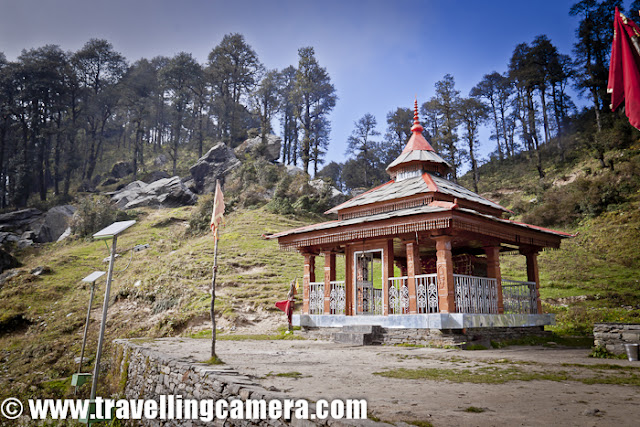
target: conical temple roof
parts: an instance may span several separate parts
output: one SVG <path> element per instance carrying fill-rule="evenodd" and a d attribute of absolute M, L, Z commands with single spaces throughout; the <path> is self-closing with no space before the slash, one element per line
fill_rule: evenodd
<path fill-rule="evenodd" d="M 403 151 L 386 169 L 392 178 L 396 179 L 398 173 L 414 170 L 419 170 L 435 172 L 440 175 L 444 175 L 449 171 L 451 167 L 443 158 L 438 155 L 428 141 L 422 135 L 423 129 L 419 121 L 417 98 L 414 103 L 414 123 L 411 129 L 412 135 Z"/>

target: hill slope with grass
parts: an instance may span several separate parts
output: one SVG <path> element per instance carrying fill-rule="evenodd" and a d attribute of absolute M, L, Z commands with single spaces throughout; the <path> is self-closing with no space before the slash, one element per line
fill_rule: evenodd
<path fill-rule="evenodd" d="M 77 239 L 29 249 L 21 254 L 22 267 L 0 285 L 0 348 L 2 396 L 62 396 L 71 393 L 68 379 L 77 369 L 74 358 L 79 357 L 90 289 L 81 279 L 95 270 L 106 270 L 108 265 L 102 260 L 110 254 L 103 240 Z M 191 333 L 210 328 L 209 311 L 214 242 L 210 233 L 193 231 L 188 222 L 200 219 L 203 205 L 173 209 L 144 209 L 130 214 L 138 223 L 118 237 L 117 248 L 121 256 L 117 259 L 111 293 L 107 331 L 107 342 L 114 338 L 157 337 Z M 223 334 L 245 325 L 266 323 L 270 331 L 287 321 L 273 303 L 286 298 L 289 282 L 302 272 L 301 258 L 295 253 L 281 252 L 274 241 L 262 239 L 262 235 L 302 225 L 313 221 L 273 214 L 263 208 L 233 212 L 228 215 L 219 240 L 219 271 L 217 279 L 216 311 Z M 91 317 L 87 349 L 89 366 L 96 348 L 105 283 L 104 277 L 98 281 Z M 149 243 L 149 249 L 133 253 L 128 249 L 143 243 Z M 44 273 L 37 275 L 30 273 L 37 267 L 44 267 Z"/>
<path fill-rule="evenodd" d="M 640 212 L 638 208 L 640 184 L 640 145 L 605 153 L 613 167 L 604 168 L 588 151 L 568 150 L 562 162 L 550 147 L 543 151 L 545 177 L 541 180 L 526 152 L 508 161 L 493 161 L 481 166 L 479 192 L 513 210 L 513 218 L 574 233 L 576 237 L 564 241 L 561 250 L 543 252 L 539 259 L 544 309 L 557 314 L 556 333 L 588 335 L 595 321 L 640 322 Z M 71 240 L 28 248 L 18 254 L 23 266 L 0 277 L 0 374 L 1 396 L 72 396 L 68 378 L 78 368 L 73 359 L 79 356 L 90 288 L 80 280 L 94 270 L 106 270 L 109 251 L 104 243 L 76 237 Z M 213 198 L 204 195 L 197 206 L 168 209 L 141 209 L 127 214 L 138 222 L 118 239 L 119 254 L 110 299 L 107 342 L 115 338 L 147 338 L 181 335 L 205 336 L 210 325 L 209 312 L 214 240 L 207 229 Z M 249 161 L 235 172 L 226 189 L 229 211 L 220 241 L 216 308 L 222 335 L 252 325 L 252 333 L 274 330 L 286 320 L 273 304 L 284 298 L 291 280 L 302 275 L 302 261 L 299 254 L 279 251 L 276 242 L 262 239 L 263 235 L 321 220 L 313 214 L 326 208 L 327 198 L 307 196 L 306 178 L 278 173 L 276 166 Z M 96 345 L 105 281 L 101 278 L 91 314 L 87 365 L 91 365 Z M 524 256 L 504 255 L 500 258 L 504 277 L 525 279 Z M 133 245 L 149 243 L 148 250 L 132 254 Z M 460 182 L 472 189 L 469 175 Z M 42 266 L 43 274 L 31 273 Z M 110 348 L 107 344 L 107 365 Z"/>
<path fill-rule="evenodd" d="M 557 332 L 573 334 L 590 334 L 594 322 L 640 322 L 640 144 L 637 140 L 625 149 L 611 149 L 603 153 L 603 162 L 586 146 L 575 140 L 561 157 L 554 142 L 544 147 L 542 153 L 545 177 L 540 179 L 533 160 L 527 152 L 505 161 L 494 160 L 480 167 L 479 192 L 513 211 L 512 219 L 557 229 L 575 234 L 574 238 L 564 240 L 560 250 L 544 251 L 539 258 L 541 293 L 545 310 L 557 314 Z M 525 279 L 524 257 L 515 255 L 501 257 L 502 276 Z M 463 185 L 472 188 L 472 177 L 468 174 L 460 180 Z"/>

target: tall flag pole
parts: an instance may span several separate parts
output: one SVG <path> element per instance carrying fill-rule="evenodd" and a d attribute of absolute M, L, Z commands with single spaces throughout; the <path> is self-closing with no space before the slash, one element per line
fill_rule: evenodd
<path fill-rule="evenodd" d="M 217 258 L 219 234 L 219 227 L 223 220 L 223 218 L 225 207 L 223 195 L 220 185 L 219 180 L 217 180 L 212 214 L 210 227 L 214 237 L 214 262 L 212 275 L 211 292 L 212 300 L 211 298 L 210 314 L 212 325 L 212 332 L 211 355 L 212 358 L 216 357 L 215 347 L 216 345 L 216 324 L 214 307 L 215 309 L 215 289 L 217 270 Z"/>
<path fill-rule="evenodd" d="M 614 111 L 625 101 L 625 112 L 629 119 L 631 125 L 640 130 L 640 27 L 621 13 L 616 6 L 614 20 L 614 34 L 610 61 L 609 78 L 607 88 L 607 92 L 611 94 L 611 110 Z"/>

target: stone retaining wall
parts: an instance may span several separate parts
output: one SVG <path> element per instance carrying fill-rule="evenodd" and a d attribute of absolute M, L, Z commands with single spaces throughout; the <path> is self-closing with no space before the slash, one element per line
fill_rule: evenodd
<path fill-rule="evenodd" d="M 164 354 L 139 346 L 128 340 L 115 340 L 116 349 L 116 361 L 113 365 L 111 376 L 119 379 L 121 390 L 127 399 L 152 399 L 158 401 L 160 395 L 182 396 L 182 400 L 191 399 L 225 399 L 229 401 L 233 399 L 264 399 L 268 401 L 275 399 L 280 400 L 292 397 L 280 392 L 265 389 L 248 377 L 228 367 L 187 362 L 173 359 Z M 337 427 L 350 426 L 372 426 L 381 424 L 368 420 L 346 420 L 342 421 L 332 420 L 318 420 L 310 421 L 293 419 L 289 421 L 279 420 L 260 420 L 248 421 L 227 419 L 208 422 L 196 420 L 191 421 L 179 420 L 143 420 L 139 424 L 150 426 L 198 426 L 202 425 L 231 426 L 308 426 L 321 425 Z M 313 405 L 309 404 L 311 414 Z"/>
<path fill-rule="evenodd" d="M 397 328 L 380 328 L 380 332 L 373 340 L 375 344 L 395 345 L 402 344 L 444 346 L 456 346 L 463 347 L 468 344 L 479 344 L 489 348 L 492 341 L 502 341 L 516 339 L 529 336 L 549 336 L 551 332 L 546 332 L 543 327 L 535 326 L 531 327 L 516 327 L 453 329 Z M 342 328 L 302 328 L 309 338 L 327 340 L 332 340 L 332 333 L 342 332 Z"/>
<path fill-rule="evenodd" d="M 615 354 L 620 354 L 625 353 L 625 349 L 624 344 L 633 343 L 640 344 L 640 324 L 608 323 L 596 323 L 593 328 L 594 340 L 594 345 L 606 348 L 609 351 Z"/>

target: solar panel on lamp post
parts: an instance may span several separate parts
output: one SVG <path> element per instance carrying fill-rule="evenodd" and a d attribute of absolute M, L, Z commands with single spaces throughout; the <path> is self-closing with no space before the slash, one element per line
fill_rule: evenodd
<path fill-rule="evenodd" d="M 95 271 L 81 280 L 91 284 L 91 292 L 87 312 L 80 359 L 77 374 L 74 374 L 72 378 L 72 384 L 77 388 L 87 382 L 91 375 L 87 373 L 82 373 L 82 368 L 87 337 L 91 310 L 95 289 L 95 282 L 107 272 L 102 271 Z"/>
<path fill-rule="evenodd" d="M 97 387 L 99 370 L 105 331 L 110 289 L 112 280 L 114 264 L 116 252 L 117 236 L 137 222 L 134 219 L 129 221 L 124 221 L 116 222 L 94 234 L 93 238 L 97 240 L 106 240 L 113 239 L 106 282 L 102 316 L 95 363 L 90 397 L 91 401 L 95 399 Z"/>

